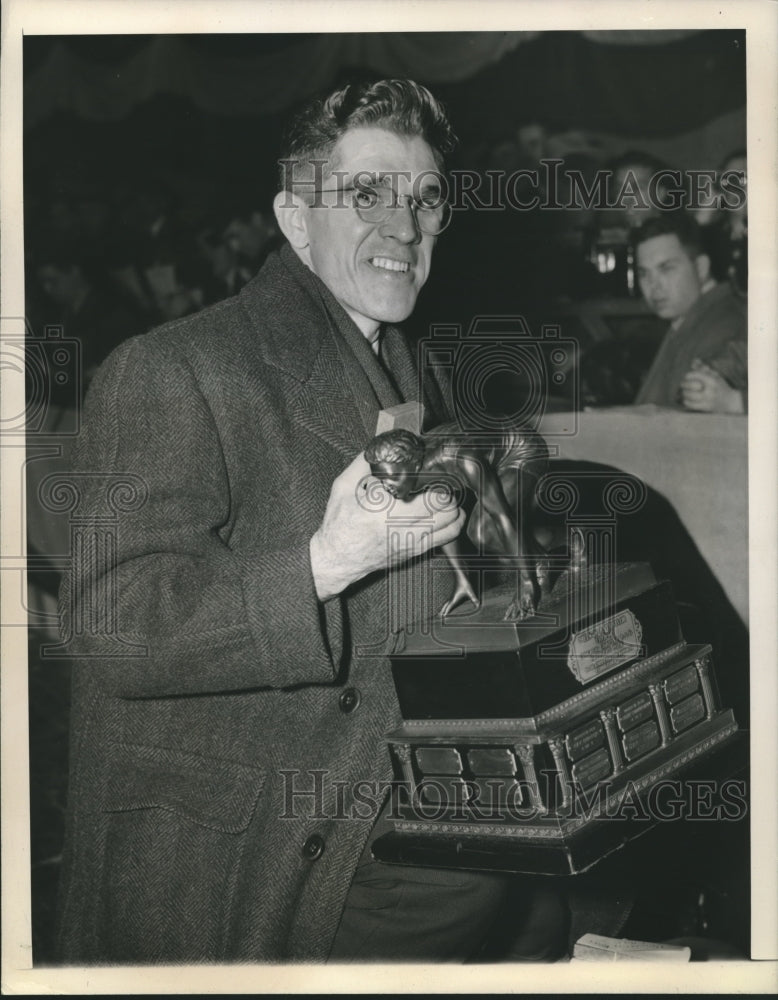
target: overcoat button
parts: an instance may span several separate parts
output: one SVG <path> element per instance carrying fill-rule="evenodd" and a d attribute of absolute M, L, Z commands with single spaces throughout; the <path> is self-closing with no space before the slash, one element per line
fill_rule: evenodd
<path fill-rule="evenodd" d="M 311 861 L 317 860 L 323 854 L 325 847 L 325 841 L 319 834 L 312 834 L 305 842 L 302 849 L 302 853 L 305 858 Z"/>
<path fill-rule="evenodd" d="M 359 705 L 361 701 L 361 694 L 358 689 L 350 687 L 345 689 L 341 694 L 339 700 L 339 705 L 342 712 L 348 714 L 354 711 Z"/>

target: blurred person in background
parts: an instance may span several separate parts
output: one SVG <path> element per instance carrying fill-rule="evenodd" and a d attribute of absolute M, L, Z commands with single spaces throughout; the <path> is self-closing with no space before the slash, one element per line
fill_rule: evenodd
<path fill-rule="evenodd" d="M 280 243 L 280 234 L 271 216 L 257 209 L 236 212 L 231 216 L 223 236 L 229 243 L 233 251 L 244 259 L 249 267 L 255 271 L 260 267 L 268 253 Z"/>
<path fill-rule="evenodd" d="M 599 274 L 602 291 L 617 296 L 636 296 L 638 291 L 635 279 L 633 233 L 643 222 L 660 214 L 659 200 L 664 200 L 667 190 L 666 172 L 670 169 L 666 163 L 649 153 L 639 150 L 630 150 L 605 164 L 604 170 L 607 180 L 608 202 L 614 206 L 599 211 L 590 230 L 588 258 Z"/>
<path fill-rule="evenodd" d="M 747 159 L 745 147 L 733 151 L 725 157 L 718 172 L 716 192 L 716 204 L 695 211 L 695 219 L 704 230 L 706 244 L 710 252 L 714 277 L 718 280 L 727 280 L 742 294 L 747 294 L 748 276 L 748 207 L 746 194 L 747 178 Z"/>
<path fill-rule="evenodd" d="M 257 211 L 226 214 L 218 219 L 216 225 L 209 227 L 198 234 L 197 246 L 208 268 L 202 279 L 202 300 L 204 306 L 236 294 L 256 274 L 265 257 L 278 238 L 277 229 L 270 224 L 263 213 Z"/>
<path fill-rule="evenodd" d="M 633 235 L 636 251 L 637 276 L 641 291 L 650 309 L 659 317 L 669 321 L 669 328 L 634 402 L 708 412 L 743 414 L 747 408 L 747 368 L 746 351 L 747 323 L 745 303 L 728 282 L 717 282 L 713 276 L 710 256 L 705 250 L 699 226 L 689 214 L 679 211 L 662 215 L 645 223 Z"/>
<path fill-rule="evenodd" d="M 118 214 L 116 229 L 113 235 L 113 269 L 116 276 L 131 293 L 142 308 L 153 315 L 156 321 L 172 320 L 198 311 L 203 305 L 202 287 L 209 271 L 197 250 L 196 237 L 182 221 L 179 206 L 165 184 L 148 179 L 135 189 L 130 191 Z"/>
<path fill-rule="evenodd" d="M 147 327 L 147 320 L 124 290 L 116 285 L 101 270 L 81 241 L 40 238 L 33 252 L 35 275 L 44 299 L 38 303 L 38 317 L 48 325 L 62 325 L 64 337 L 79 341 L 81 360 L 81 385 L 84 392 L 97 368 L 116 346 L 128 338 L 142 332 Z"/>

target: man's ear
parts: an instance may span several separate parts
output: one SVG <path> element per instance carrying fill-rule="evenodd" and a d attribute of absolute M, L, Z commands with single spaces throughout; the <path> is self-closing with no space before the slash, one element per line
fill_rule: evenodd
<path fill-rule="evenodd" d="M 307 205 L 299 196 L 292 192 L 284 190 L 278 193 L 275 197 L 273 203 L 274 213 L 281 232 L 296 250 L 303 251 L 309 246 L 309 238 L 307 224 Z"/>
<path fill-rule="evenodd" d="M 695 259 L 695 266 L 700 284 L 703 285 L 711 278 L 711 260 L 708 254 L 703 253 L 698 255 Z"/>

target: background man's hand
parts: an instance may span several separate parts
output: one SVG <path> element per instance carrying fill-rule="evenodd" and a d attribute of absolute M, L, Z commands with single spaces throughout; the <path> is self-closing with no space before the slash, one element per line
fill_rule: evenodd
<path fill-rule="evenodd" d="M 462 529 L 466 515 L 453 500 L 446 505 L 437 501 L 432 512 L 422 493 L 405 502 L 391 497 L 372 473 L 361 453 L 333 483 L 322 523 L 310 541 L 311 567 L 318 597 L 324 601 L 342 592 L 347 587 L 370 573 L 421 555 L 432 548 L 444 545 L 456 538 Z M 397 524 L 396 538 L 399 547 L 390 551 L 388 527 L 394 520 Z"/>
<path fill-rule="evenodd" d="M 729 385 L 723 377 L 712 368 L 696 358 L 690 369 L 680 383 L 681 402 L 686 408 L 700 412 L 710 412 L 736 414 L 743 414 L 745 411 L 742 393 Z"/>

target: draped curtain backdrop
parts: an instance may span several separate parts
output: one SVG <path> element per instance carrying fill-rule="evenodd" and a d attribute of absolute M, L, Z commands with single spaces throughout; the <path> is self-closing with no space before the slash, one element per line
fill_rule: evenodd
<path fill-rule="evenodd" d="M 333 83 L 345 70 L 360 69 L 382 75 L 410 76 L 430 84 L 463 84 L 481 76 L 502 80 L 506 87 L 489 95 L 504 113 L 529 102 L 542 104 L 558 118 L 568 101 L 577 114 L 583 106 L 608 114 L 617 130 L 632 123 L 631 132 L 648 116 L 648 130 L 673 131 L 680 114 L 709 117 L 709 108 L 725 103 L 731 109 L 744 101 L 745 32 L 718 31 L 593 31 L 575 32 L 364 33 L 308 35 L 205 35 L 32 37 L 25 40 L 25 124 L 32 127 L 59 109 L 95 121 L 115 120 L 158 93 L 185 98 L 201 111 L 228 116 L 260 116 L 278 113 Z"/>
<path fill-rule="evenodd" d="M 81 39 L 81 47 L 71 38 L 54 39 L 44 59 L 38 60 L 25 79 L 25 123 L 32 127 L 56 110 L 68 111 L 96 121 L 121 118 L 138 103 L 162 92 L 187 98 L 203 111 L 228 115 L 259 115 L 276 113 L 326 87 L 344 67 L 368 67 L 381 75 L 418 77 L 435 84 L 466 80 L 544 34 L 540 32 L 431 33 L 356 33 L 295 37 L 279 36 L 278 49 L 252 53 L 222 54 L 217 37 L 212 45 L 197 45 L 197 36 L 163 35 L 141 40 L 117 63 L 94 62 L 101 41 L 93 35 Z M 577 34 L 596 45 L 647 46 L 666 45 L 701 33 L 694 31 L 590 31 Z M 253 36 L 241 36 L 240 48 L 250 48 Z M 237 36 L 221 36 L 228 44 Z M 81 53 L 92 43 L 90 56 Z"/>
<path fill-rule="evenodd" d="M 745 30 L 647 31 L 452 32 L 408 33 L 27 36 L 24 48 L 25 169 L 30 191 L 72 190 L 79 185 L 108 191 L 152 173 L 183 191 L 202 192 L 217 179 L 220 192 L 253 190 L 266 202 L 274 190 L 274 163 L 281 127 L 294 107 L 313 94 L 357 77 L 409 76 L 429 86 L 446 105 L 461 141 L 459 166 L 476 167 L 484 150 L 515 139 L 519 127 L 540 124 L 552 139 L 546 154 L 601 163 L 629 148 L 642 148 L 678 169 L 717 169 L 726 153 L 746 144 Z"/>

